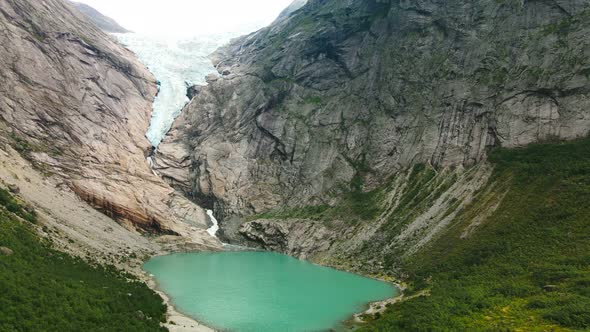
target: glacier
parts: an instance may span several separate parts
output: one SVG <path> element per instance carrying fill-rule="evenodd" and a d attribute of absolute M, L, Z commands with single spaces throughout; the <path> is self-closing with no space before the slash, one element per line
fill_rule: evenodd
<path fill-rule="evenodd" d="M 159 83 L 159 92 L 154 102 L 152 116 L 149 129 L 146 136 L 153 146 L 157 147 L 171 127 L 175 119 L 189 100 L 185 93 L 190 85 L 206 85 L 205 76 L 217 72 L 207 56 L 234 37 L 239 36 L 242 32 L 227 33 L 195 36 L 182 38 L 160 35 L 141 34 L 137 33 L 113 34 L 124 46 L 133 51 L 154 75 Z"/>

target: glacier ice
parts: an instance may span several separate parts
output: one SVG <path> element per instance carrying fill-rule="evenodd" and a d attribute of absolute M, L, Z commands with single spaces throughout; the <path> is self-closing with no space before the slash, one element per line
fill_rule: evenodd
<path fill-rule="evenodd" d="M 179 38 L 132 33 L 115 35 L 122 44 L 135 53 L 154 75 L 160 84 L 159 92 L 154 102 L 152 116 L 149 129 L 146 135 L 154 147 L 158 146 L 187 102 L 189 101 L 186 95 L 187 83 L 200 85 L 206 84 L 205 78 L 208 74 L 217 73 L 208 57 L 213 51 L 227 42 L 238 33 L 227 33 L 220 35 L 205 35 L 186 38 Z"/>

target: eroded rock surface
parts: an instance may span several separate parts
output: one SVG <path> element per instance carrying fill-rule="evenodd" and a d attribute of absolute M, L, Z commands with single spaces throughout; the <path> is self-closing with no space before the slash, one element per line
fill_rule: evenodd
<path fill-rule="evenodd" d="M 145 159 L 152 148 L 145 136 L 151 114 L 152 102 L 157 91 L 155 79 L 130 51 L 124 48 L 92 24 L 69 3 L 61 0 L 32 1 L 26 0 L 8 0 L 0 2 L 0 79 L 0 141 L 11 146 L 35 165 L 37 171 L 48 177 L 55 177 L 89 204 L 118 221 L 129 229 L 193 237 L 195 231 L 206 229 L 207 217 L 203 210 L 179 194 L 153 173 Z"/>
<path fill-rule="evenodd" d="M 244 215 L 260 213 L 278 206 L 326 203 L 361 172 L 368 187 L 416 163 L 426 163 L 437 167 L 470 166 L 485 160 L 487 148 L 494 146 L 515 147 L 556 137 L 567 139 L 585 136 L 590 128 L 587 72 L 590 68 L 588 34 L 590 28 L 587 1 L 537 1 L 515 2 L 481 1 L 311 1 L 301 9 L 267 28 L 237 40 L 212 56 L 222 77 L 212 79 L 188 105 L 161 146 L 158 157 L 161 173 L 196 197 L 212 197 L 219 201 L 219 215 Z"/>
<path fill-rule="evenodd" d="M 268 220 L 262 219 L 243 224 L 239 230 L 240 234 L 250 241 L 251 245 L 257 246 L 267 250 L 286 253 L 292 256 L 307 260 L 317 253 L 326 251 L 331 248 L 332 243 L 337 237 L 335 233 L 322 225 L 321 223 L 308 220 L 289 219 L 285 220 Z"/>
<path fill-rule="evenodd" d="M 320 249 L 299 250 L 306 256 L 314 251 L 336 257 L 362 259 L 378 267 L 383 252 L 407 254 L 415 251 L 448 226 L 459 207 L 467 203 L 477 187 L 485 184 L 490 173 L 485 163 L 488 149 L 499 146 L 512 148 L 550 139 L 573 139 L 587 135 L 590 128 L 589 69 L 590 2 L 584 0 L 522 1 L 473 1 L 313 0 L 269 27 L 236 40 L 211 56 L 221 76 L 209 78 L 209 85 L 191 100 L 163 142 L 156 159 L 159 173 L 194 200 L 214 205 L 223 227 L 234 241 L 256 241 L 260 246 L 299 255 L 289 244 L 306 240 L 294 234 L 293 227 L 319 229 L 313 218 L 280 218 L 298 221 L 281 224 L 269 217 L 240 226 L 244 217 L 284 209 L 326 205 L 334 207 L 352 191 L 371 192 L 377 189 L 386 191 L 376 200 L 382 215 L 351 223 L 355 216 L 328 216 L 336 242 Z M 412 168 L 421 164 L 437 176 L 412 190 Z M 426 203 L 414 202 L 420 210 L 405 211 L 413 200 L 427 197 Z M 485 213 L 493 211 L 498 202 L 491 202 Z M 461 186 L 446 187 L 461 178 Z M 425 196 L 411 196 L 419 189 Z M 468 172 L 475 172 L 476 177 L 466 178 Z"/>

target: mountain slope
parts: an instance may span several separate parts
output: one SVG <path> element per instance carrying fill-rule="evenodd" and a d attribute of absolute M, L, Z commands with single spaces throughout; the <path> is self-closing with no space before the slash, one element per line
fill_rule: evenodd
<path fill-rule="evenodd" d="M 520 3 L 492 1 L 408 2 L 366 0 L 349 2 L 333 1 L 311 1 L 287 19 L 236 41 L 213 56 L 222 77 L 214 80 L 189 104 L 160 148 L 160 173 L 183 190 L 204 201 L 217 200 L 219 215 L 244 215 L 263 212 L 282 205 L 330 204 L 358 174 L 371 190 L 386 178 L 418 163 L 430 164 L 436 167 L 468 167 L 486 159 L 486 148 L 494 146 L 515 147 L 553 137 L 574 138 L 586 135 L 590 126 L 586 103 L 588 62 L 586 57 L 588 22 L 587 1 L 536 1 Z"/>
<path fill-rule="evenodd" d="M 0 93 L 0 241 L 11 251 L 0 250 L 0 283 L 2 287 L 0 322 L 1 330 L 91 330 L 161 331 L 160 319 L 174 319 L 176 329 L 198 324 L 168 308 L 168 316 L 161 298 L 141 282 L 148 280 L 140 267 L 150 256 L 183 250 L 220 249 L 221 243 L 206 232 L 207 216 L 202 209 L 180 195 L 152 172 L 146 159 L 152 148 L 145 136 L 157 87 L 155 79 L 133 54 L 99 29 L 68 2 L 61 0 L 0 0 Z M 4 190 L 9 188 L 14 199 L 5 200 Z M 34 226 L 23 225 L 20 218 L 37 222 Z M 4 258 L 5 251 L 14 254 Z M 119 270 L 132 273 L 134 278 Z"/>
<path fill-rule="evenodd" d="M 81 12 L 85 15 L 90 18 L 93 23 L 102 30 L 109 33 L 126 33 L 131 32 L 124 28 L 111 18 L 104 15 L 97 10 L 90 6 L 86 4 L 77 2 L 73 2 L 73 5 Z"/>
<path fill-rule="evenodd" d="M 303 7 L 307 2 L 307 0 L 295 0 L 280 13 L 277 19 L 277 20 L 281 20 L 287 18 L 295 11 Z"/>
<path fill-rule="evenodd" d="M 369 330 L 563 330 L 588 329 L 588 267 L 587 246 L 588 222 L 586 178 L 590 171 L 587 159 L 590 124 L 589 98 L 590 1 L 368 1 L 314 0 L 269 27 L 234 41 L 211 56 L 222 76 L 210 79 L 183 111 L 156 154 L 156 169 L 166 180 L 193 200 L 214 207 L 227 241 L 278 251 L 320 263 L 385 278 L 407 281 L 406 300 L 365 319 L 379 318 L 363 327 Z M 571 143 L 534 144 L 573 139 Z"/>
<path fill-rule="evenodd" d="M 35 165 L 39 171 L 61 183 L 59 190 L 72 191 L 88 203 L 131 229 L 144 231 L 186 235 L 201 243 L 210 237 L 205 232 L 207 218 L 203 210 L 177 194 L 151 171 L 146 159 L 151 147 L 145 136 L 157 87 L 153 77 L 134 55 L 97 28 L 68 3 L 60 0 L 39 1 L 9 0 L 0 3 L 0 38 L 4 47 L 0 48 L 0 57 L 4 59 L 0 67 L 0 75 L 4 83 L 0 88 L 0 140 L 18 151 Z"/>
<path fill-rule="evenodd" d="M 114 268 L 93 267 L 84 261 L 52 249 L 49 241 L 40 237 L 32 225 L 19 218 L 21 213 L 13 214 L 9 211 L 21 205 L 5 191 L 0 188 L 0 241 L 2 248 L 0 255 L 0 288 L 3 292 L 0 296 L 0 331 L 77 331 L 84 330 L 165 331 L 160 325 L 160 320 L 165 318 L 166 308 L 160 297 L 143 284 L 126 274 L 121 273 Z"/>
<path fill-rule="evenodd" d="M 446 228 L 460 209 L 469 204 L 475 191 L 487 182 L 492 170 L 486 163 L 488 149 L 495 147 L 513 148 L 553 138 L 572 139 L 586 136 L 590 129 L 588 61 L 590 21 L 588 1 L 494 1 L 408 2 L 364 0 L 360 1 L 311 1 L 290 16 L 248 36 L 238 39 L 212 56 L 222 77 L 214 78 L 189 103 L 157 151 L 156 169 L 165 179 L 194 200 L 215 209 L 228 240 L 261 244 L 268 234 L 279 231 L 285 239 L 274 248 L 302 257 L 314 257 L 349 262 L 361 257 L 359 265 L 379 270 L 384 256 L 394 252 L 401 256 L 412 254 Z M 263 213 L 272 220 L 242 224 Z"/>
<path fill-rule="evenodd" d="M 442 235 L 420 253 L 404 262 L 404 269 L 412 282 L 406 293 L 407 298 L 417 294 L 428 294 L 393 305 L 383 314 L 383 318 L 372 322 L 362 330 L 379 331 L 466 330 L 511 330 L 536 331 L 587 330 L 590 326 L 590 240 L 590 206 L 586 203 L 590 195 L 590 138 L 577 141 L 534 145 L 523 149 L 511 150 L 503 149 L 493 151 L 490 158 L 495 166 L 493 178 L 477 195 L 473 203 L 465 208 Z M 489 202 L 500 198 L 499 207 L 491 215 L 473 222 L 473 216 L 481 213 Z"/>

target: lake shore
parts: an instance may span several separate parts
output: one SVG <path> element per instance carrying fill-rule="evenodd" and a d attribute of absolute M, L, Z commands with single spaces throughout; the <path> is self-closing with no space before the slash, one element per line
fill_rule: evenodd
<path fill-rule="evenodd" d="M 382 314 L 388 307 L 405 299 L 404 291 L 406 290 L 407 286 L 402 282 L 396 279 L 389 277 L 385 277 L 362 273 L 356 270 L 350 269 L 343 265 L 337 265 L 328 263 L 324 264 L 320 262 L 311 262 L 314 264 L 353 274 L 387 283 L 392 285 L 400 292 L 395 296 L 382 300 L 369 302 L 365 305 L 366 309 L 357 313 L 353 314 L 347 319 L 341 322 L 351 330 L 353 326 L 366 323 L 366 321 L 362 318 L 365 316 L 372 316 L 376 314 Z"/>
<path fill-rule="evenodd" d="M 214 332 L 217 331 L 192 318 L 178 311 L 173 304 L 169 296 L 159 288 L 157 281 L 146 272 L 143 271 L 142 281 L 162 298 L 164 303 L 167 307 L 167 314 L 166 312 L 167 321 L 161 325 L 165 326 L 171 332 Z"/>
<path fill-rule="evenodd" d="M 368 278 L 391 284 L 400 292 L 395 296 L 383 300 L 368 302 L 365 307 L 365 310 L 352 314 L 349 319 L 345 320 L 343 323 L 350 330 L 352 330 L 354 326 L 358 326 L 367 322 L 364 318 L 368 316 L 372 317 L 376 314 L 381 314 L 390 306 L 405 299 L 404 293 L 406 286 L 400 282 L 388 280 L 372 276 L 354 273 Z M 346 272 L 353 273 L 349 271 L 341 270 Z"/>
<path fill-rule="evenodd" d="M 353 315 L 353 319 L 348 321 L 357 324 L 362 324 L 367 322 L 363 318 L 366 316 L 374 316 L 377 314 L 381 314 L 390 306 L 396 303 L 401 302 L 404 298 L 404 293 L 405 287 L 404 287 L 397 283 L 393 283 L 399 291 L 399 295 L 384 300 L 372 302 L 368 303 L 368 308 L 361 312 L 357 313 Z"/>
<path fill-rule="evenodd" d="M 329 266 L 310 262 L 311 264 L 330 268 L 362 277 L 379 281 L 389 284 L 396 290 L 392 297 L 373 302 L 366 302 L 363 311 L 356 313 L 352 312 L 349 317 L 341 320 L 335 327 L 340 331 L 340 327 L 351 331 L 354 327 L 367 321 L 366 315 L 373 315 L 385 311 L 389 305 L 402 300 L 405 287 L 395 280 L 380 278 L 376 276 L 365 275 L 357 273 L 353 273 L 344 269 L 339 269 Z M 165 293 L 158 283 L 154 276 L 147 270 L 142 270 L 142 280 L 153 290 L 161 296 L 168 308 L 167 317 L 167 322 L 163 325 L 173 331 L 215 331 L 214 329 L 183 313 L 176 309 L 169 294 Z M 154 255 L 150 258 L 166 255 L 162 253 Z M 246 252 L 251 250 L 242 250 Z"/>

